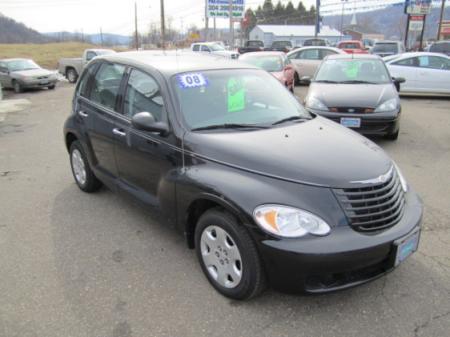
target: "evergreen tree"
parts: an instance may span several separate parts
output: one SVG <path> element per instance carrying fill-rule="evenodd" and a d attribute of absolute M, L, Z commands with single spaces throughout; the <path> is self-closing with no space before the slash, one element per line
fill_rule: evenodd
<path fill-rule="evenodd" d="M 295 24 L 300 24 L 298 25 L 306 24 L 307 16 L 307 12 L 305 7 L 302 2 L 303 1 L 300 1 L 297 7 L 295 18 Z"/>
<path fill-rule="evenodd" d="M 286 14 L 288 24 L 295 24 L 295 9 L 291 1 L 289 1 L 286 6 L 285 9 L 285 16 Z"/>
<path fill-rule="evenodd" d="M 265 1 L 262 8 L 263 19 L 263 23 L 266 24 L 275 23 L 275 20 L 273 19 L 274 15 L 274 8 L 273 4 L 271 0 L 265 0 Z"/>

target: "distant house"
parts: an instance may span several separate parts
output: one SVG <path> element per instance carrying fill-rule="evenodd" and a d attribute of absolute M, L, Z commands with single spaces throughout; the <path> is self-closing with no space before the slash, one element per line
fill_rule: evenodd
<path fill-rule="evenodd" d="M 384 34 L 377 33 L 364 31 L 363 29 L 357 29 L 353 28 L 351 29 L 344 29 L 343 32 L 345 37 L 352 40 L 372 39 L 375 40 L 384 40 Z"/>
<path fill-rule="evenodd" d="M 263 41 L 265 46 L 270 46 L 274 41 L 289 40 L 295 46 L 301 46 L 304 40 L 313 38 L 315 33 L 315 25 L 257 25 L 250 31 L 249 38 L 251 40 L 259 40 Z M 328 26 L 322 26 L 318 37 L 321 38 L 327 39 L 331 42 L 335 42 L 340 39 L 341 35 L 339 31 Z"/>

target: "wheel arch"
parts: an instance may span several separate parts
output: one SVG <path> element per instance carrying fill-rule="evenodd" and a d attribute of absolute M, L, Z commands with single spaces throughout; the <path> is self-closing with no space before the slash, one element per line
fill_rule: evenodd
<path fill-rule="evenodd" d="M 248 221 L 241 210 L 230 202 L 223 198 L 209 193 L 202 193 L 192 200 L 186 210 L 184 217 L 184 229 L 188 247 L 191 249 L 195 248 L 195 228 L 200 217 L 207 211 L 214 208 L 220 208 L 228 212 L 237 219 L 240 223 L 244 224 Z"/>
<path fill-rule="evenodd" d="M 78 138 L 76 134 L 72 132 L 69 131 L 65 136 L 65 142 L 67 150 L 68 151 L 70 151 L 70 148 L 73 142 L 78 140 Z"/>

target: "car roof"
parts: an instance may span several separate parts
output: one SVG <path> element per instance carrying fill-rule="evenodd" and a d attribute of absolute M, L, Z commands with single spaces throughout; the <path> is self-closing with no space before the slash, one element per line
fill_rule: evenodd
<path fill-rule="evenodd" d="M 95 60 L 105 60 L 110 62 L 114 62 L 132 66 L 143 69 L 152 70 L 156 70 L 166 77 L 179 73 L 196 71 L 245 68 L 246 69 L 260 69 L 254 66 L 239 63 L 235 60 L 227 59 L 219 56 L 209 55 L 198 55 L 200 53 L 180 51 L 136 51 L 132 52 L 123 52 L 114 54 L 104 55 L 95 58 Z"/>
<path fill-rule="evenodd" d="M 283 52 L 277 51 L 261 51 L 259 52 L 249 52 L 244 54 L 239 57 L 240 59 L 245 58 L 249 56 L 262 56 L 260 57 L 269 56 L 279 56 L 281 57 L 287 55 Z"/>
<path fill-rule="evenodd" d="M 329 55 L 326 57 L 328 60 L 333 59 L 377 59 L 381 60 L 381 59 L 378 55 L 370 54 L 350 54 L 344 53 L 346 54 L 339 54 Z"/>
<path fill-rule="evenodd" d="M 397 57 L 392 58 L 385 62 L 391 62 L 395 60 L 396 61 L 402 59 L 414 57 L 423 56 L 435 56 L 447 58 L 450 58 L 446 55 L 441 53 L 427 52 L 408 52 L 406 53 L 398 54 Z"/>
<path fill-rule="evenodd" d="M 343 40 L 338 42 L 340 43 L 338 44 L 343 43 L 361 43 L 361 41 L 357 40 Z"/>
<path fill-rule="evenodd" d="M 388 40 L 379 40 L 374 43 L 376 44 L 382 44 L 386 43 L 397 44 L 401 43 L 400 41 Z"/>
<path fill-rule="evenodd" d="M 10 58 L 8 59 L 0 59 L 0 61 L 5 62 L 17 61 L 26 60 L 30 60 L 32 59 L 24 58 Z"/>
<path fill-rule="evenodd" d="M 329 46 L 304 46 L 306 47 L 301 47 L 297 48 L 286 54 L 289 55 L 295 53 L 299 51 L 307 50 L 312 49 L 319 49 L 336 51 L 336 52 L 344 54 L 344 53 L 347 54 L 342 50 L 341 49 Z"/>

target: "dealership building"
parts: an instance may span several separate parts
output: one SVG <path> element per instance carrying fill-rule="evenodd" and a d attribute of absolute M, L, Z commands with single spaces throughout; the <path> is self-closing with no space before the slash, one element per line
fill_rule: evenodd
<path fill-rule="evenodd" d="M 264 46 L 270 46 L 275 41 L 291 41 L 293 46 L 301 46 L 304 40 L 316 37 L 315 36 L 315 25 L 257 25 L 250 31 L 249 38 L 251 40 L 260 40 L 264 42 Z M 341 39 L 341 34 L 339 31 L 328 26 L 322 26 L 318 37 L 326 39 L 333 43 Z"/>

